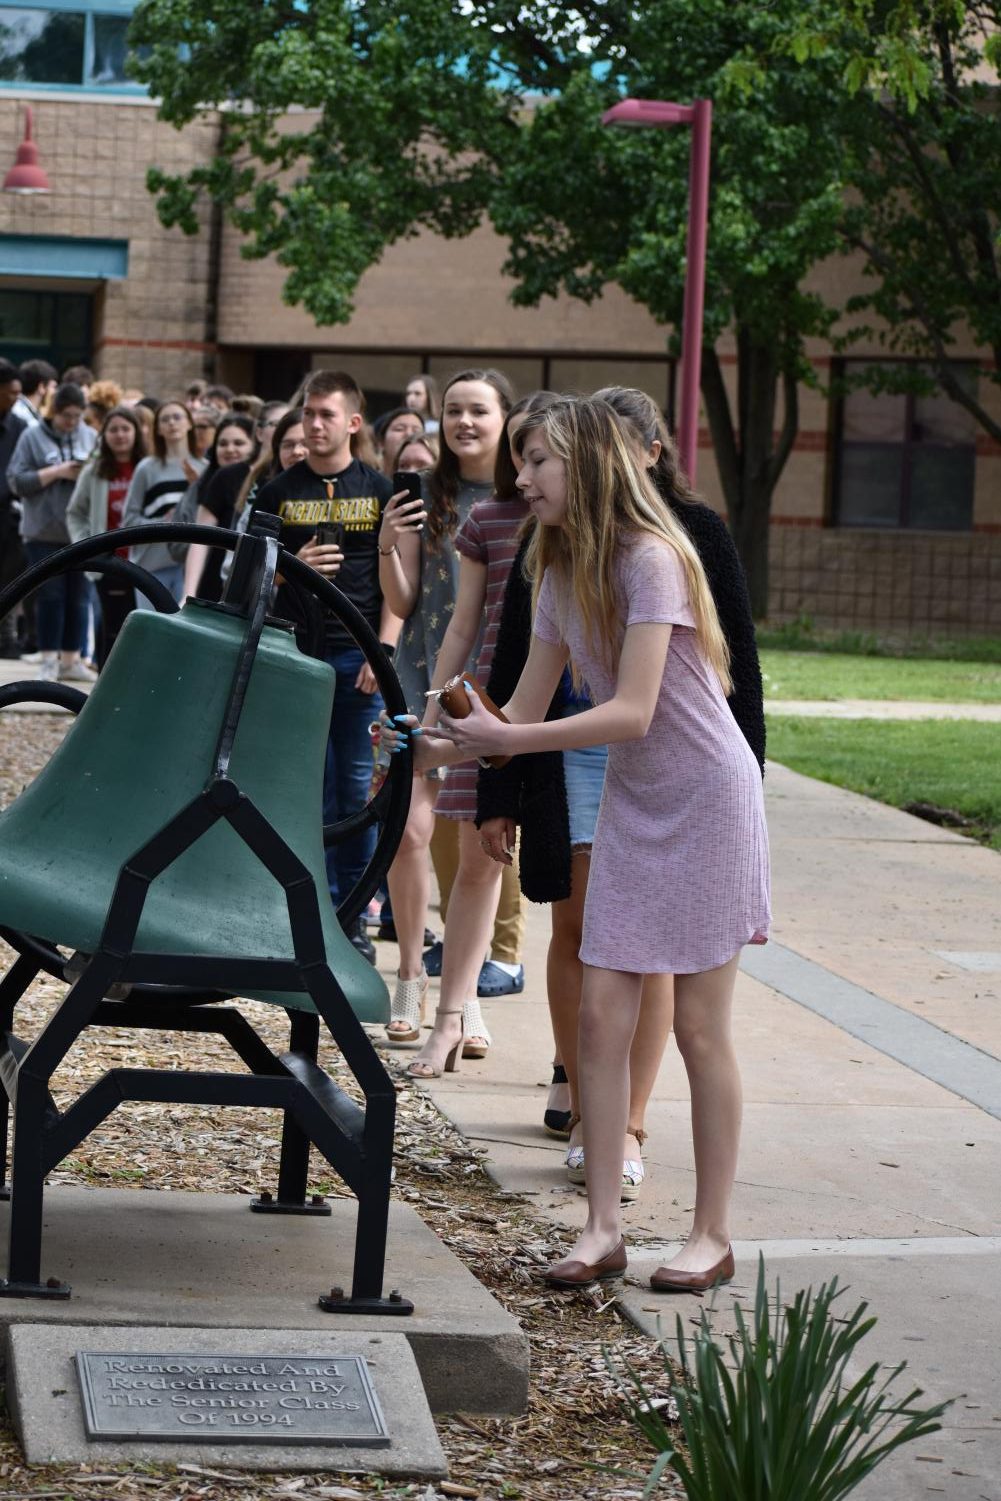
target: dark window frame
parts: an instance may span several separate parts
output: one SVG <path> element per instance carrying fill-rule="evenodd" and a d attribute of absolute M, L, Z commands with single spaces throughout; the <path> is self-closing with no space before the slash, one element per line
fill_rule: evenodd
<path fill-rule="evenodd" d="M 0 292 L 13 295 L 23 302 L 28 298 L 38 298 L 48 302 L 49 319 L 47 339 L 16 338 L 16 333 L 0 336 L 0 355 L 18 365 L 28 359 L 47 359 L 61 369 L 74 363 L 92 364 L 95 324 L 95 295 L 93 291 L 59 289 L 50 291 L 41 287 L 20 288 L 13 282 L 0 283 Z M 65 333 L 67 323 L 72 323 L 74 313 L 83 317 L 84 328 L 81 339 L 73 340 Z"/>
<path fill-rule="evenodd" d="M 830 525 L 843 529 L 910 531 L 935 530 L 966 534 L 973 529 L 975 473 L 970 492 L 969 520 L 966 525 L 931 528 L 925 524 L 911 525 L 911 505 L 913 490 L 914 453 L 921 445 L 915 434 L 917 428 L 916 405 L 921 398 L 914 390 L 902 393 L 904 400 L 904 435 L 900 441 L 879 443 L 875 439 L 859 445 L 845 440 L 845 406 L 850 392 L 835 397 L 832 429 L 833 449 Z M 901 473 L 896 522 L 880 519 L 869 521 L 857 518 L 842 520 L 842 509 L 845 451 L 855 446 L 870 448 L 883 448 L 901 453 Z M 884 356 L 856 357 L 841 357 L 831 363 L 834 380 L 844 380 L 848 366 L 864 364 L 927 367 L 927 362 L 919 359 L 888 358 Z M 978 368 L 976 359 L 954 361 L 956 365 Z M 967 446 L 976 454 L 976 433 Z"/>
<path fill-rule="evenodd" d="M 53 0 L 10 0 L 0 6 L 0 16 L 4 10 L 37 11 L 84 18 L 84 31 L 80 75 L 77 82 L 47 82 L 30 79 L 0 79 L 0 94 L 7 91 L 74 92 L 100 96 L 148 96 L 148 90 L 145 85 L 129 81 L 102 84 L 87 76 L 93 68 L 95 57 L 95 22 L 99 19 L 130 21 L 135 9 L 135 0 L 77 0 L 73 3 L 62 5 Z"/>

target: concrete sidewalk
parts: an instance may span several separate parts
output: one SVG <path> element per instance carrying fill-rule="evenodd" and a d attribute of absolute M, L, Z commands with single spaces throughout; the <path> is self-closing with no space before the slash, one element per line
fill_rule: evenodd
<path fill-rule="evenodd" d="M 753 1295 L 759 1250 L 771 1285 L 780 1277 L 784 1299 L 835 1274 L 850 1287 L 846 1307 L 866 1298 L 879 1321 L 860 1351 L 867 1361 L 908 1362 L 900 1394 L 919 1384 L 931 1400 L 955 1397 L 942 1431 L 891 1458 L 856 1494 L 871 1501 L 906 1501 L 945 1494 L 952 1501 L 998 1501 L 1001 1496 L 1001 1307 L 996 1292 L 1001 1273 L 1001 864 L 997 853 L 892 809 L 771 765 L 766 782 L 774 871 L 774 940 L 764 948 L 746 950 L 737 993 L 736 1028 L 746 1096 L 742 1152 L 734 1205 L 738 1279 L 717 1297 L 721 1315 Z M 495 1043 L 489 1057 L 432 1084 L 432 1096 L 467 1136 L 488 1147 L 490 1170 L 504 1187 L 530 1194 L 542 1215 L 571 1231 L 584 1219 L 584 1196 L 565 1185 L 561 1149 L 541 1129 L 551 1049 L 544 984 L 548 912 L 530 907 L 524 995 L 486 1004 Z M 639 1202 L 625 1210 L 632 1265 L 622 1299 L 632 1317 L 654 1330 L 658 1315 L 672 1334 L 675 1313 L 696 1317 L 698 1300 L 655 1298 L 645 1280 L 688 1225 L 694 1185 L 686 1081 L 676 1051 L 669 1049 L 648 1117 L 647 1180 Z M 381 944 L 386 967 L 396 950 Z"/>
<path fill-rule="evenodd" d="M 1001 704 L 992 703 L 891 700 L 837 699 L 827 700 L 797 700 L 765 699 L 766 716 L 787 716 L 859 719 L 909 720 L 918 719 L 970 720 L 1001 724 Z"/>

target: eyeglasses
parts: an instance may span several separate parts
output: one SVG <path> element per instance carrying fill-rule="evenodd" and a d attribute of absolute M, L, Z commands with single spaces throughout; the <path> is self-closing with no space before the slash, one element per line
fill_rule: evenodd
<path fill-rule="evenodd" d="M 300 438 L 291 440 L 287 439 L 283 440 L 279 446 L 279 451 L 282 453 L 306 448 L 304 440 Z"/>

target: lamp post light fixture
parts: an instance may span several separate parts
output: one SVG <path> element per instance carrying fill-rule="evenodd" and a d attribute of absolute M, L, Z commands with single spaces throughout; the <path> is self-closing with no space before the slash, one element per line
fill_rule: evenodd
<path fill-rule="evenodd" d="M 3 192 L 24 195 L 46 194 L 51 192 L 51 185 L 48 176 L 38 161 L 38 149 L 32 137 L 32 127 L 33 117 L 31 107 L 25 106 L 25 130 L 24 139 L 18 147 L 14 164 L 6 174 L 2 187 Z"/>
<path fill-rule="evenodd" d="M 611 107 L 601 118 L 604 125 L 665 128 L 685 123 L 692 127 L 685 285 L 682 336 L 681 414 L 678 429 L 678 444 L 681 461 L 693 485 L 696 477 L 698 445 L 698 419 L 707 237 L 712 100 L 698 99 L 690 106 L 667 101 L 628 98 Z"/>

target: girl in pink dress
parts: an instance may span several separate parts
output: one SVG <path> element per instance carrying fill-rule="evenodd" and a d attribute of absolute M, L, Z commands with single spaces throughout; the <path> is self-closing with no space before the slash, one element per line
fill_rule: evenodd
<path fill-rule="evenodd" d="M 627 1122 L 629 1049 L 638 1017 L 644 973 L 675 973 L 675 1035 L 690 1081 L 697 1185 L 693 1228 L 682 1250 L 652 1278 L 658 1291 L 701 1291 L 733 1276 L 728 1210 L 736 1168 L 741 1111 L 740 1080 L 731 1038 L 731 1008 L 740 948 L 765 939 L 769 920 L 768 853 L 760 770 L 726 703 L 729 680 L 726 646 L 698 555 L 680 525 L 658 499 L 627 446 L 612 409 L 600 401 L 566 398 L 525 422 L 516 438 L 525 464 L 516 483 L 540 522 L 526 561 L 534 576 L 536 612 L 529 658 L 501 723 L 476 703 L 461 722 L 443 715 L 438 727 L 414 742 L 417 768 L 449 760 L 609 744 L 609 762 L 594 841 L 580 955 L 584 968 L 579 1040 L 580 1097 L 587 1171 L 588 1219 L 568 1258 L 549 1268 L 548 1281 L 567 1287 L 622 1274 L 627 1262 L 620 1221 L 621 1145 Z M 586 681 L 595 707 L 570 718 L 545 722 L 546 709 L 566 664 Z M 456 1045 L 461 1041 L 461 1018 L 453 1017 Z"/>

